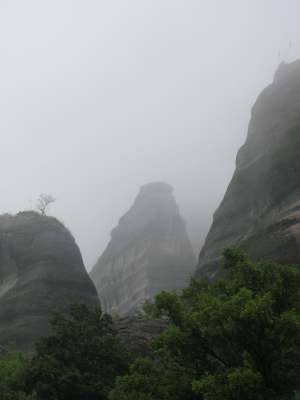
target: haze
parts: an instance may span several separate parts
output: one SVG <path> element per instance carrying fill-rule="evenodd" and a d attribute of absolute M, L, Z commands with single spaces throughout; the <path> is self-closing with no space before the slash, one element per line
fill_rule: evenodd
<path fill-rule="evenodd" d="M 82 251 L 87 268 L 91 268 L 107 244 L 112 228 L 131 205 L 141 185 L 151 181 L 166 181 L 172 185 L 190 234 L 196 254 L 200 250 L 214 211 L 222 198 L 232 174 L 237 150 L 245 140 L 251 107 L 260 91 L 271 82 L 275 69 L 281 60 L 291 61 L 300 56 L 300 3 L 296 0 L 253 0 L 209 1 L 193 0 L 37 1 L 0 1 L 0 76 L 1 188 L 0 211 L 13 213 L 35 207 L 37 197 L 42 192 L 50 193 L 58 199 L 49 212 L 62 220 L 73 233 Z"/>

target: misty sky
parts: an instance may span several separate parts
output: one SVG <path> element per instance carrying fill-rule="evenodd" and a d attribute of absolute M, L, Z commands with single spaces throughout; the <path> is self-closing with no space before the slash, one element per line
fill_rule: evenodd
<path fill-rule="evenodd" d="M 175 188 L 176 197 L 188 226 L 194 247 L 198 251 L 211 222 L 212 213 L 219 204 L 233 172 L 236 152 L 245 139 L 251 107 L 260 91 L 272 80 L 274 71 L 282 58 L 289 61 L 300 57 L 300 0 L 73 0 L 18 0 L 0 0 L 0 126 L 1 144 L 0 149 L 1 187 L 0 212 L 14 212 L 35 207 L 36 199 L 41 192 L 50 193 L 58 199 L 50 211 L 71 229 L 82 251 L 86 264 L 89 270 L 106 246 L 111 231 L 120 217 L 131 205 L 141 185 L 150 181 L 166 181 Z"/>

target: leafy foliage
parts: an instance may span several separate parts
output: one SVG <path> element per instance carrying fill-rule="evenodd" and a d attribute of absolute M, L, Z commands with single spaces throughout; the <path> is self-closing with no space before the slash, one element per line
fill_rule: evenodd
<path fill-rule="evenodd" d="M 33 395 L 29 395 L 25 393 L 26 380 L 26 376 L 28 367 L 28 362 L 22 354 L 15 351 L 6 351 L 0 359 L 0 396 L 1 400 L 35 400 L 37 396 Z"/>
<path fill-rule="evenodd" d="M 225 251 L 225 265 L 230 277 L 225 281 L 210 283 L 205 280 L 194 280 L 189 288 L 180 296 L 173 293 L 162 293 L 157 296 L 152 306 L 147 305 L 148 312 L 154 317 L 170 318 L 171 325 L 156 341 L 155 346 L 161 362 L 166 359 L 170 360 L 167 368 L 175 369 L 179 367 L 190 384 L 185 383 L 186 393 L 190 398 L 208 400 L 280 400 L 293 398 L 293 392 L 300 389 L 300 272 L 293 267 L 276 265 L 270 262 L 253 262 L 239 249 L 229 249 Z M 136 390 L 135 382 L 140 373 L 134 367 L 130 374 L 118 380 L 114 393 L 124 393 L 122 399 L 127 400 Z M 159 387 L 165 385 L 164 381 L 166 373 L 166 367 L 151 386 L 158 388 L 154 395 L 144 399 L 169 399 L 168 393 L 158 391 Z M 178 391 L 170 398 L 178 400 L 186 398 Z M 140 376 L 138 382 L 143 382 Z"/>
<path fill-rule="evenodd" d="M 128 353 L 118 340 L 114 332 L 111 318 L 106 314 L 102 314 L 101 309 L 90 310 L 84 305 L 72 305 L 69 316 L 55 314 L 52 321 L 53 335 L 40 340 L 37 345 L 37 355 L 33 358 L 29 372 L 31 385 L 36 391 L 39 399 L 46 400 L 64 400 L 68 399 L 77 400 L 97 400 L 106 399 L 108 394 L 114 383 L 115 377 L 126 372 L 129 359 Z"/>
<path fill-rule="evenodd" d="M 129 374 L 122 377 L 117 378 L 116 385 L 110 394 L 109 400 L 156 400 L 160 399 L 171 400 L 175 399 L 190 400 L 194 398 L 189 386 L 189 378 L 185 370 L 179 367 L 175 368 L 172 362 L 168 363 L 160 361 L 159 363 L 147 358 L 142 358 L 136 360 L 131 366 Z"/>

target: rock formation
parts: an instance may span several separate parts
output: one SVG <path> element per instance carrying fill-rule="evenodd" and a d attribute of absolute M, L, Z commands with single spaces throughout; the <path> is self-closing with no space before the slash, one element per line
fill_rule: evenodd
<path fill-rule="evenodd" d="M 36 339 L 49 332 L 48 318 L 53 311 L 64 311 L 68 309 L 70 303 L 77 302 L 82 302 L 92 305 L 98 305 L 97 293 L 84 267 L 80 252 L 73 238 L 67 229 L 55 218 L 43 216 L 34 212 L 22 212 L 15 216 L 7 215 L 0 216 L 0 345 L 6 345 L 11 342 L 15 344 L 17 348 L 27 351 L 31 350 Z"/>
<path fill-rule="evenodd" d="M 269 259 L 278 262 L 300 265 L 300 112 L 300 59 L 290 64 L 282 63 L 275 74 L 273 83 L 262 92 L 253 108 L 246 142 L 238 152 L 235 172 L 224 198 L 214 216 L 213 223 L 200 255 L 197 274 L 212 277 L 220 275 L 220 256 L 224 248 L 233 245 L 239 245 L 244 247 L 254 259 Z"/>
<path fill-rule="evenodd" d="M 159 319 L 150 319 L 144 318 L 137 316 L 127 316 L 114 321 L 117 334 L 118 338 L 124 343 L 130 352 L 138 356 L 149 357 L 153 356 L 153 351 L 152 344 L 155 338 L 159 336 L 169 325 L 169 322 L 167 320 Z"/>
<path fill-rule="evenodd" d="M 179 290 L 188 284 L 196 263 L 192 249 L 186 232 L 185 225 L 179 213 L 178 207 L 172 194 L 173 190 L 170 186 L 164 183 L 151 183 L 142 187 L 133 207 L 120 219 L 119 224 L 112 232 L 110 243 L 91 272 L 91 276 L 97 288 L 102 306 L 105 311 L 125 315 L 131 313 L 140 308 L 146 299 L 151 298 L 161 290 Z"/>

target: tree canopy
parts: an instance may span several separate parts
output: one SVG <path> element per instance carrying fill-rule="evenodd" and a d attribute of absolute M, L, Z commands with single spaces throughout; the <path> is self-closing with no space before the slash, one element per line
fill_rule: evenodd
<path fill-rule="evenodd" d="M 234 248 L 224 251 L 225 267 L 228 273 L 228 279 L 212 283 L 204 279 L 194 280 L 181 296 L 174 293 L 160 293 L 153 303 L 147 306 L 147 312 L 154 317 L 170 318 L 170 326 L 155 340 L 155 348 L 161 364 L 166 363 L 163 371 L 154 382 L 151 389 L 156 386 L 156 394 L 144 398 L 148 400 L 166 399 L 240 400 L 277 400 L 291 399 L 295 391 L 300 389 L 300 275 L 296 268 L 278 265 L 267 261 L 252 262 L 241 249 Z M 123 393 L 122 400 L 130 400 L 142 380 L 139 365 L 134 365 L 129 375 L 118 379 L 116 387 L 111 395 L 113 400 L 117 400 L 116 393 Z M 180 376 L 185 378 L 185 393 L 181 393 L 182 382 L 174 379 L 172 391 L 177 384 L 176 394 L 169 398 L 167 394 L 157 396 L 160 386 L 164 385 L 167 370 L 180 372 Z M 149 360 L 153 365 L 155 377 L 157 362 Z"/>
<path fill-rule="evenodd" d="M 91 310 L 86 305 L 72 305 L 69 315 L 55 314 L 52 321 L 53 334 L 40 340 L 37 344 L 37 355 L 32 359 L 29 374 L 30 385 L 37 394 L 39 399 L 46 400 L 99 400 L 106 399 L 108 394 L 114 383 L 116 376 L 124 374 L 127 370 L 129 355 L 124 346 L 119 342 L 114 331 L 111 316 L 102 313 L 100 309 Z"/>

